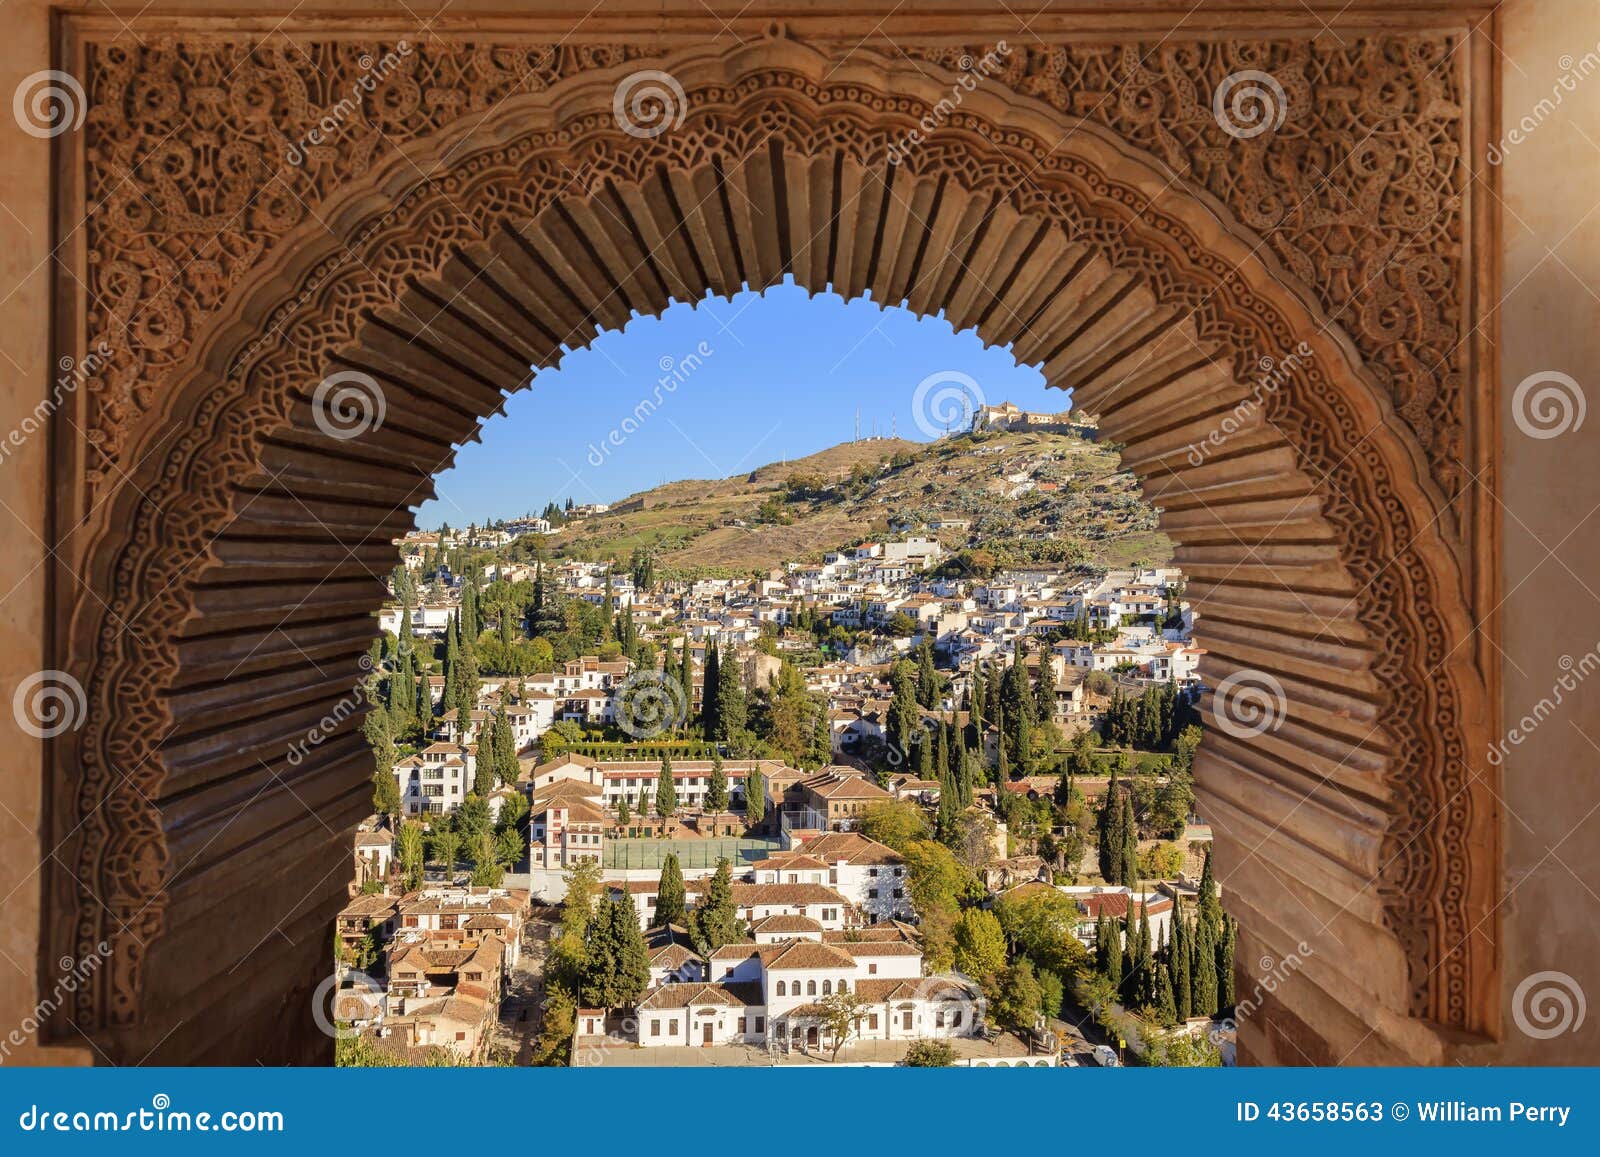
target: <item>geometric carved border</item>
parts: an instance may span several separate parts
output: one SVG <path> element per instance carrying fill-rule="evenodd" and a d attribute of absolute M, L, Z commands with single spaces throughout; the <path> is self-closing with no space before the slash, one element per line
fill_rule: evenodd
<path fill-rule="evenodd" d="M 75 829 L 73 881 L 59 883 L 77 917 L 62 943 L 117 937 L 127 917 L 138 916 L 103 987 L 83 993 L 79 1023 L 97 1029 L 138 1023 L 141 944 L 160 935 L 170 876 L 169 736 L 185 728 L 170 692 L 183 681 L 181 640 L 197 618 L 196 591 L 225 564 L 213 545 L 239 515 L 237 486 L 261 467 L 264 443 L 295 426 L 304 390 L 371 335 L 367 317 L 403 287 L 437 279 L 502 221 L 525 222 L 602 186 L 645 188 L 657 166 L 695 181 L 710 162 L 748 163 L 756 139 L 794 159 L 834 157 L 882 183 L 886 153 L 950 88 L 951 48 L 910 49 L 918 64 L 772 38 L 756 46 L 681 53 L 661 61 L 688 90 L 683 126 L 648 142 L 620 133 L 609 108 L 615 80 L 641 64 L 639 51 L 429 43 L 410 67 L 463 79 L 489 61 L 525 78 L 508 60 L 547 62 L 549 98 L 512 96 L 464 116 L 443 115 L 485 99 L 482 90 L 414 85 L 397 116 L 429 109 L 417 150 L 357 139 L 320 158 L 319 216 L 338 206 L 368 223 L 338 225 L 364 273 L 337 259 L 295 267 L 292 244 L 315 234 L 304 225 L 243 245 L 222 243 L 206 276 L 166 299 L 169 362 L 149 364 L 97 402 L 125 433 L 114 447 L 99 441 L 87 473 L 113 492 L 85 555 L 114 597 L 108 609 L 82 604 L 69 643 L 95 704 L 79 750 L 82 775 L 61 798 L 57 830 Z M 1027 58 L 908 156 L 895 180 L 939 179 L 1088 248 L 1158 305 L 1182 307 L 1194 328 L 1188 339 L 1226 367 L 1235 391 L 1262 359 L 1311 339 L 1324 354 L 1270 399 L 1268 427 L 1294 448 L 1291 475 L 1315 491 L 1314 525 L 1328 525 L 1358 630 L 1333 631 L 1360 660 L 1346 688 L 1318 686 L 1291 657 L 1282 666 L 1298 700 L 1290 716 L 1319 721 L 1300 745 L 1327 748 L 1306 769 L 1358 829 L 1374 815 L 1381 916 L 1411 971 L 1403 1011 L 1462 1030 L 1485 1030 L 1482 995 L 1494 957 L 1471 932 L 1493 905 L 1492 796 L 1471 778 L 1464 755 L 1484 717 L 1459 545 L 1464 523 L 1449 516 L 1452 480 L 1437 449 L 1472 427 L 1461 389 L 1400 387 L 1394 366 L 1418 360 L 1405 339 L 1359 353 L 1363 327 L 1338 325 L 1331 316 L 1389 318 L 1382 292 L 1370 303 L 1336 284 L 1356 264 L 1275 262 L 1211 196 L 1216 158 L 1184 139 L 1181 116 L 1154 123 L 1136 94 L 1116 136 L 1083 122 L 1063 145 L 1057 138 L 1096 91 L 1064 46 Z M 160 109 L 160 85 L 139 87 L 180 56 L 199 75 L 209 54 L 238 63 L 238 44 L 208 42 L 139 52 L 105 48 L 106 72 L 92 72 L 89 170 L 119 155 L 124 178 L 148 168 L 128 103 Z M 1448 222 L 1461 178 L 1436 125 L 1459 121 L 1461 100 L 1432 67 L 1385 116 L 1432 153 L 1423 181 L 1447 192 L 1434 208 Z M 1146 481 L 1172 501 L 1181 471 L 1107 375 L 1061 380 L 1104 409 Z M 1411 284 L 1403 310 L 1461 319 L 1438 291 L 1462 266 L 1459 228 L 1447 225 L 1422 258 L 1409 256 L 1368 280 Z M 1449 48 L 1434 36 L 1363 40 L 1348 56 L 1392 102 L 1396 80 Z M 791 240 L 775 247 L 752 242 L 744 278 L 757 286 L 789 272 L 813 288 L 840 279 L 836 252 L 804 279 Z M 1210 68 L 1257 58 L 1231 44 L 1146 54 L 1201 92 Z M 1223 777 L 1260 777 L 1250 757 L 1209 739 L 1202 787 L 1220 809 L 1238 795 Z M 221 121 L 175 134 L 180 146 L 242 156 L 223 129 L 253 141 L 261 126 Z M 146 232 L 181 239 L 194 224 L 164 198 L 195 195 L 157 181 Z M 1216 540 L 1168 522 L 1192 572 L 1206 573 Z M 1264 204 L 1273 187 L 1263 149 L 1254 185 L 1235 176 L 1228 197 Z M 91 242 L 91 268 L 126 261 L 132 230 Z M 1291 109 L 1324 132 L 1336 110 L 1290 85 Z M 1350 225 L 1323 221 L 1272 239 L 1305 254 L 1308 235 L 1336 236 Z M 986 340 L 1018 340 L 1003 332 L 1014 294 L 977 324 Z M 134 321 L 148 269 L 124 270 L 123 303 Z M 339 45 L 353 66 L 393 45 Z M 688 292 L 706 290 L 705 259 L 691 254 Z M 1230 650 L 1265 668 L 1259 642 L 1237 638 Z M 1126 62 L 1137 46 L 1097 47 L 1092 59 Z M 1438 261 L 1445 272 L 1417 290 L 1418 261 Z M 182 417 L 184 431 L 152 457 L 143 455 Z M 905 238 L 880 228 L 885 252 L 916 233 L 904 219 Z M 1161 185 L 1129 185 L 1128 173 L 1164 173 Z M 754 205 L 775 208 L 770 190 L 745 188 Z M 280 79 L 297 66 L 285 55 L 266 66 Z M 1338 719 L 1373 720 L 1354 740 Z M 1346 771 L 1376 771 L 1376 780 L 1353 786 Z M 527 352 L 536 365 L 560 356 L 549 348 Z M 1248 285 L 1247 267 L 1269 275 L 1271 284 Z M 1343 107 L 1371 104 L 1358 85 Z M 1230 616 L 1219 573 L 1220 624 Z M 1275 547 L 1265 539 L 1236 566 Z M 1224 663 L 1231 647 L 1206 641 Z M 397 235 L 409 252 L 392 262 Z"/>

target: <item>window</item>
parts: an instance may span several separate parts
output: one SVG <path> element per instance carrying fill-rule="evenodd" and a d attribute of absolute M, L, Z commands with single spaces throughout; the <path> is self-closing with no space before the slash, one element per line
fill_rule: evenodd
<path fill-rule="evenodd" d="M 817 995 L 817 987 L 815 979 L 807 982 L 807 995 Z"/>
<path fill-rule="evenodd" d="M 650 1035 L 653 1037 L 657 1037 L 661 1035 L 660 1030 L 660 1023 L 659 1019 L 653 1019 L 650 1023 Z"/>
<path fill-rule="evenodd" d="M 879 892 L 877 888 L 873 888 L 868 890 L 868 898 L 875 900 L 879 898 Z"/>
<path fill-rule="evenodd" d="M 876 1031 L 879 1026 L 878 1022 L 879 1020 L 877 1012 L 868 1015 L 868 1026 L 869 1030 Z"/>
<path fill-rule="evenodd" d="M 841 978 L 838 984 L 838 992 L 843 993 L 849 991 L 847 979 Z"/>
<path fill-rule="evenodd" d="M 825 996 L 832 995 L 832 985 L 830 980 L 824 980 L 822 983 L 821 994 Z"/>
<path fill-rule="evenodd" d="M 776 994 L 779 996 L 786 996 L 786 982 L 782 980 L 778 980 L 776 988 Z"/>
<path fill-rule="evenodd" d="M 762 1034 L 764 1031 L 764 1017 L 760 1016 L 756 1016 L 754 1024 L 754 1033 L 758 1035 Z"/>
<path fill-rule="evenodd" d="M 668 1031 L 669 1035 L 677 1035 L 679 1025 L 677 1020 L 673 1019 L 668 1022 Z"/>
<path fill-rule="evenodd" d="M 454 1038 L 458 1041 L 464 1041 L 466 1038 L 466 1033 L 462 1031 L 457 1031 Z"/>
<path fill-rule="evenodd" d="M 740 1035 L 747 1035 L 747 1018 L 742 1016 L 738 1019 L 738 1031 Z"/>
<path fill-rule="evenodd" d="M 952 1011 L 950 1023 L 952 1027 L 959 1027 L 962 1022 L 962 1012 L 959 1008 Z"/>
<path fill-rule="evenodd" d="M 876 975 L 878 966 L 876 962 L 869 962 L 868 967 L 868 975 Z"/>

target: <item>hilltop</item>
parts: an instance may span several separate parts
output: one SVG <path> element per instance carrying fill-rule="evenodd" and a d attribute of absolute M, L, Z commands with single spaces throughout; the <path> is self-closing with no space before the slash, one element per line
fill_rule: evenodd
<path fill-rule="evenodd" d="M 603 513 L 573 522 L 548 536 L 547 543 L 558 557 L 627 560 L 638 547 L 656 551 L 659 567 L 674 573 L 747 573 L 795 561 L 818 560 L 825 552 L 868 539 L 918 532 L 936 538 L 980 571 L 994 565 L 1075 564 L 1093 569 L 1168 562 L 1171 542 L 1156 529 L 1156 512 L 1142 499 L 1132 475 L 1119 471 L 1116 450 L 1071 432 L 1009 431 L 958 435 L 927 443 L 890 439 L 845 442 L 800 459 L 768 464 L 725 480 L 678 480 L 630 496 Z"/>

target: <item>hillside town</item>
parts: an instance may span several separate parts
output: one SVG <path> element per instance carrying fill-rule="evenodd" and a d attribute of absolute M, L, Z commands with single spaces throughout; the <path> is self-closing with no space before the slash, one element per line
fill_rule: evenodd
<path fill-rule="evenodd" d="M 350 904 L 338 915 L 333 1010 L 343 1064 L 554 1064 L 590 1067 L 701 1063 L 1016 1066 L 1221 1063 L 1229 1058 L 1235 933 L 1210 872 L 1209 831 L 1192 809 L 1199 650 L 1181 571 L 1161 564 L 1125 569 L 975 567 L 964 527 L 933 523 L 746 575 L 665 573 L 647 548 L 626 559 L 584 560 L 549 550 L 551 531 L 606 511 L 549 508 L 542 517 L 405 536 L 362 690 L 375 757 L 374 814 L 356 835 Z M 986 427 L 1048 420 L 1002 409 L 981 415 Z"/>

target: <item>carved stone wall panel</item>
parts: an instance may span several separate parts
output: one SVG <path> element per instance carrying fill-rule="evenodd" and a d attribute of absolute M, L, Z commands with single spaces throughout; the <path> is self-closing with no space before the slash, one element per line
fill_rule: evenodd
<path fill-rule="evenodd" d="M 706 50 L 682 67 L 688 95 L 684 124 L 646 141 L 622 132 L 609 108 L 615 68 L 631 59 L 624 48 L 559 51 L 501 47 L 487 57 L 466 45 L 390 46 L 306 45 L 337 80 L 299 77 L 292 56 L 208 42 L 159 45 L 124 58 L 115 111 L 91 107 L 91 166 L 120 155 L 121 191 L 152 163 L 163 132 L 191 142 L 183 154 L 163 153 L 163 179 L 137 177 L 143 210 L 120 204 L 115 220 L 147 219 L 104 236 L 90 267 L 119 264 L 119 313 L 93 302 L 90 324 L 155 334 L 155 345 L 95 407 L 112 407 L 96 441 L 111 499 L 93 565 L 114 595 L 109 608 L 81 607 L 74 639 L 94 704 L 61 826 L 75 824 L 71 877 L 55 880 L 76 943 L 139 932 L 105 985 L 79 994 L 80 1025 L 135 1026 L 143 946 L 160 934 L 173 877 L 189 866 L 160 802 L 169 776 L 208 774 L 184 762 L 196 723 L 173 709 L 170 689 L 183 682 L 182 639 L 205 632 L 193 590 L 222 567 L 212 546 L 250 512 L 240 481 L 261 475 L 267 437 L 294 425 L 308 388 L 342 360 L 361 356 L 371 310 L 385 311 L 402 287 L 448 278 L 464 253 L 482 254 L 557 202 L 581 207 L 609 196 L 614 217 L 630 213 L 624 191 L 670 172 L 734 182 L 760 207 L 753 233 L 715 243 L 760 287 L 795 267 L 795 238 L 778 234 L 768 152 L 856 166 L 883 181 L 937 175 L 1094 250 L 1156 302 L 1191 318 L 1183 339 L 1226 360 L 1235 383 L 1252 381 L 1259 364 L 1309 339 L 1321 355 L 1268 400 L 1269 428 L 1297 465 L 1276 484 L 1286 494 L 1314 491 L 1318 527 L 1331 527 L 1355 628 L 1342 628 L 1362 651 L 1356 690 L 1310 734 L 1306 784 L 1337 798 L 1343 773 L 1373 767 L 1378 781 L 1349 795 L 1345 806 L 1373 819 L 1383 922 L 1404 948 L 1413 1016 L 1473 1030 L 1486 964 L 1470 933 L 1483 907 L 1484 861 L 1465 863 L 1486 811 L 1459 760 L 1482 693 L 1459 646 L 1470 626 L 1423 462 L 1416 418 L 1392 394 L 1394 382 L 1344 344 L 1361 296 L 1318 285 L 1316 301 L 1345 317 L 1341 325 L 1302 304 L 1296 269 L 1308 250 L 1270 233 L 1266 253 L 1227 233 L 1181 182 L 1197 179 L 1224 203 L 1261 198 L 1274 161 L 1258 157 L 1261 179 L 1216 176 L 1228 166 L 1206 152 L 1204 127 L 1176 114 L 1160 131 L 1193 139 L 1179 184 L 1107 144 L 1115 135 L 1085 124 L 1064 148 L 1058 102 L 1021 84 L 973 98 L 895 170 L 883 160 L 949 88 L 950 75 L 928 60 L 904 77 L 869 52 L 848 64 L 797 43 L 768 46 L 779 65 Z M 327 108 L 351 68 L 371 68 L 386 50 L 401 62 L 372 102 L 402 111 L 361 145 L 339 142 L 286 174 L 262 165 L 308 107 Z M 857 227 L 856 272 L 837 264 L 843 240 L 815 262 L 838 285 L 857 277 L 883 301 L 885 272 L 862 273 L 867 248 L 919 247 L 928 225 L 907 220 L 889 234 L 858 204 L 807 206 L 818 237 Z M 698 295 L 718 257 L 673 245 L 653 275 Z M 1137 100 L 1116 135 L 1160 157 L 1165 147 Z M 570 93 L 588 69 L 598 74 L 558 121 L 518 84 Z M 1260 774 L 1249 751 L 1208 743 L 1212 766 L 1246 778 Z M 1151 457 L 1132 439 L 1148 487 L 1184 475 L 1179 462 Z M 508 382 L 486 367 L 472 411 L 490 413 Z M 1354 239 L 1354 218 L 1318 233 L 1300 215 L 1292 236 Z M 1117 411 L 1114 383 L 1093 377 L 1069 383 Z M 677 290 L 643 290 L 634 282 L 630 307 L 658 311 Z M 1390 172 L 1373 186 L 1374 205 L 1407 198 Z M 525 360 L 542 365 L 560 354 L 529 336 Z M 1229 621 L 1230 583 L 1218 572 L 1218 623 Z M 167 79 L 145 91 L 139 78 L 154 57 Z M 1221 68 L 1219 45 L 1183 48 Z M 1108 428 L 1138 430 L 1133 403 Z M 1363 738 L 1339 719 L 1377 719 Z M 174 320 L 153 322 L 145 302 L 173 310 Z M 127 486 L 108 468 L 121 460 L 134 475 Z M 554 336 L 581 345 L 593 328 Z M 558 316 L 582 302 L 549 300 Z M 200 260 L 176 268 L 187 246 Z M 169 445 L 153 433 L 181 429 Z"/>
<path fill-rule="evenodd" d="M 1351 335 L 1425 452 L 1447 505 L 1441 519 L 1459 536 L 1466 425 L 1461 393 L 1467 325 L 1462 304 L 1463 107 L 1457 37 L 1443 33 L 1315 38 L 1007 46 L 991 79 L 1070 114 L 1105 124 L 1217 196 L 1245 226 L 1260 232 L 1286 267 Z M 378 158 L 463 116 L 482 116 L 513 95 L 543 91 L 566 77 L 639 58 L 639 48 L 625 44 L 510 45 L 503 43 L 312 40 L 279 37 L 260 42 L 223 39 L 154 40 L 147 46 L 90 43 L 89 197 L 105 207 L 90 218 L 92 335 L 131 351 L 97 393 L 89 479 L 97 484 L 119 456 L 129 419 L 147 409 L 207 316 L 278 237 L 313 215 L 329 192 L 367 173 Z M 1283 101 L 1269 93 L 1260 115 L 1283 111 L 1283 123 L 1257 136 L 1235 136 L 1222 128 L 1212 102 L 1225 77 L 1254 69 L 1281 85 Z M 901 51 L 954 71 L 985 59 L 996 46 L 924 47 L 908 44 Z M 330 124 L 327 144 L 310 143 L 312 130 Z"/>

